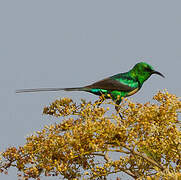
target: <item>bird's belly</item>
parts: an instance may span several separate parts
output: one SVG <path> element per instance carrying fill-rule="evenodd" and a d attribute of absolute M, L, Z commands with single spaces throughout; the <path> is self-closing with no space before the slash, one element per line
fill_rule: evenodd
<path fill-rule="evenodd" d="M 130 96 L 136 93 L 137 91 L 138 93 L 139 88 L 137 88 L 127 93 L 127 96 Z"/>
<path fill-rule="evenodd" d="M 118 98 L 119 96 L 119 98 L 124 97 L 130 96 L 136 93 L 139 89 L 140 88 L 138 88 L 134 89 L 135 90 L 129 92 L 123 91 L 116 91 L 118 90 L 111 91 L 103 89 L 92 89 L 87 92 L 89 92 L 99 96 L 104 95 L 104 96 L 107 100 L 107 98 L 112 98 L 113 100 L 117 100 Z"/>

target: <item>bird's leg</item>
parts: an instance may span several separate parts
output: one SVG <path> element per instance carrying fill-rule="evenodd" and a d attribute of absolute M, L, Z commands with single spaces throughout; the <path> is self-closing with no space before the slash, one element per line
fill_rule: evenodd
<path fill-rule="evenodd" d="M 123 119 L 123 118 L 120 112 L 119 111 L 118 106 L 115 106 L 115 108 L 121 119 Z"/>
<path fill-rule="evenodd" d="M 119 115 L 122 120 L 123 118 L 120 112 L 119 111 L 119 106 L 120 102 L 118 101 L 116 101 L 115 109 Z"/>

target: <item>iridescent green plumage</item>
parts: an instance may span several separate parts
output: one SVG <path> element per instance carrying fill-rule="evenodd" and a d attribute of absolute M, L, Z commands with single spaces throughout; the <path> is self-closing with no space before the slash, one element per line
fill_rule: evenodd
<path fill-rule="evenodd" d="M 121 100 L 121 97 L 126 97 L 134 94 L 139 91 L 145 81 L 153 74 L 158 74 L 164 77 L 162 74 L 157 71 L 154 70 L 153 67 L 148 64 L 144 62 L 143 62 L 136 64 L 131 70 L 125 73 L 116 74 L 116 75 L 110 77 L 97 82 L 91 85 L 84 87 L 84 91 L 90 92 L 99 96 L 103 94 L 107 98 L 111 98 L 116 101 L 117 104 L 120 104 Z"/>
<path fill-rule="evenodd" d="M 62 90 L 69 91 L 84 91 L 95 94 L 100 96 L 103 94 L 106 98 L 110 98 L 110 97 L 119 105 L 121 101 L 121 97 L 126 97 L 135 94 L 142 86 L 145 81 L 153 74 L 157 74 L 163 77 L 165 77 L 159 72 L 154 70 L 153 67 L 148 64 L 144 62 L 140 62 L 135 65 L 130 71 L 123 73 L 118 74 L 94 83 L 90 85 L 82 87 L 70 88 L 50 88 L 30 89 L 24 89 L 15 91 L 18 93 L 25 92 L 51 91 L 58 91 Z"/>

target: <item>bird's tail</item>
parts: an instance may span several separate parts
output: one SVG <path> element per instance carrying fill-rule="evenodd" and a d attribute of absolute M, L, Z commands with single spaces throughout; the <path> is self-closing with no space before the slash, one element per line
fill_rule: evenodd
<path fill-rule="evenodd" d="M 63 91 L 61 90 L 66 91 L 85 91 L 88 89 L 84 87 L 76 87 L 74 88 L 44 88 L 30 89 L 22 89 L 16 90 L 16 93 L 20 93 L 31 92 L 29 93 L 33 92 L 37 92 L 48 91 Z"/>

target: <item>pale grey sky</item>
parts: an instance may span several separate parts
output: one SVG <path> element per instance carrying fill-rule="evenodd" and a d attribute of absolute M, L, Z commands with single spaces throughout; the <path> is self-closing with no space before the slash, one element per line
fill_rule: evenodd
<path fill-rule="evenodd" d="M 41 115 L 43 107 L 57 98 L 68 96 L 78 101 L 82 98 L 89 100 L 94 100 L 98 98 L 94 95 L 82 92 L 57 92 L 26 94 L 15 94 L 15 89 L 26 88 L 49 87 L 66 87 L 83 86 L 111 75 L 127 71 L 134 66 L 137 62 L 146 61 L 167 77 L 164 79 L 155 75 L 150 78 L 144 85 L 141 91 L 132 97 L 133 101 L 143 102 L 150 101 L 154 94 L 159 90 L 167 89 L 171 93 L 181 96 L 180 70 L 181 64 L 181 0 L 152 0 L 148 1 L 142 0 L 71 0 L 30 0 L 0 0 L 0 60 L 1 64 L 0 69 L 0 111 L 1 115 L 0 138 L 1 145 L 0 152 L 12 145 L 18 146 L 24 144 L 26 136 L 37 130 L 41 129 L 44 125 L 57 122 Z M 0 179 L 8 180 L 12 179 L 16 179 L 16 171 L 11 170 L 8 176 L 0 175 Z"/>

